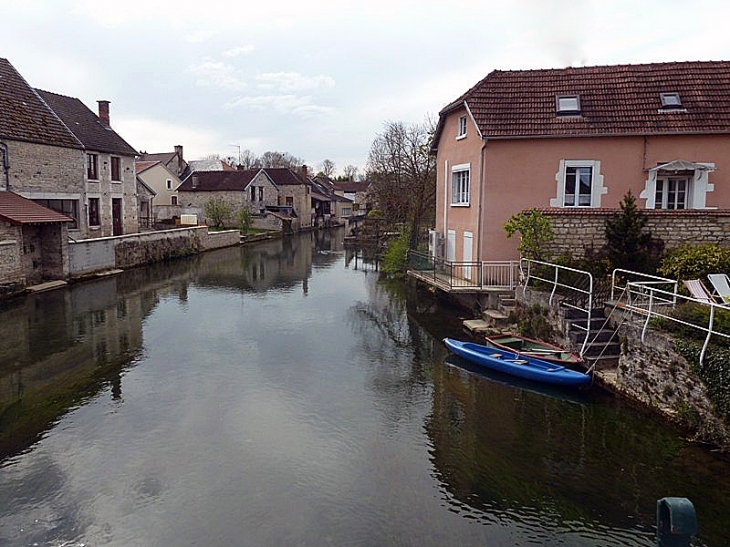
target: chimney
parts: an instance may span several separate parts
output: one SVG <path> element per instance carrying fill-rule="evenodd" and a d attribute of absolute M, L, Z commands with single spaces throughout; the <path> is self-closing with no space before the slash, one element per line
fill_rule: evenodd
<path fill-rule="evenodd" d="M 304 183 L 307 183 L 308 177 L 308 169 L 306 165 L 302 165 L 301 170 L 301 174 Z"/>
<path fill-rule="evenodd" d="M 174 145 L 174 149 L 178 159 L 177 174 L 179 176 L 181 175 L 184 169 L 183 149 L 183 145 Z"/>
<path fill-rule="evenodd" d="M 98 100 L 98 112 L 99 112 L 98 116 L 103 125 L 107 128 L 110 128 L 110 120 L 109 107 L 110 101 L 106 100 Z"/>

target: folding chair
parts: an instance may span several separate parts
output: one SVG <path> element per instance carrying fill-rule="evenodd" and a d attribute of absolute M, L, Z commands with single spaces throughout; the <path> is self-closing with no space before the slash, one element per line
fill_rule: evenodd
<path fill-rule="evenodd" d="M 701 302 L 710 304 L 715 302 L 712 296 L 698 278 L 693 280 L 684 280 L 683 283 L 690 293 L 693 299 Z"/>
<path fill-rule="evenodd" d="M 725 273 L 720 273 L 718 274 L 708 274 L 708 278 L 713 287 L 713 296 L 716 296 L 721 301 L 726 304 L 730 304 L 730 279 Z"/>

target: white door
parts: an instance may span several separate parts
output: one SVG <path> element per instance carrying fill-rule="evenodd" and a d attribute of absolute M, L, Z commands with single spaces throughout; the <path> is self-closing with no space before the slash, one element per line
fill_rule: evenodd
<path fill-rule="evenodd" d="M 454 262 L 456 258 L 456 230 L 447 230 L 447 239 L 446 260 L 449 262 Z"/>
<path fill-rule="evenodd" d="M 473 258 L 473 236 L 472 232 L 465 231 L 463 235 L 463 262 L 467 263 L 472 262 Z M 470 279 L 471 281 L 472 270 L 471 266 L 465 265 L 463 274 L 465 279 Z"/>

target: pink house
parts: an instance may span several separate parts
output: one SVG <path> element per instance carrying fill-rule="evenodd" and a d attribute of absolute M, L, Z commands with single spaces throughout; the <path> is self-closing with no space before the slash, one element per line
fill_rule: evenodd
<path fill-rule="evenodd" d="M 678 62 L 649 64 L 518 71 L 494 71 L 441 111 L 431 152 L 437 156 L 437 194 L 436 229 L 443 243 L 440 255 L 450 261 L 477 261 L 517 259 L 517 238 L 508 239 L 502 227 L 512 214 L 534 207 L 546 213 L 560 227 L 556 246 L 579 254 L 588 247 L 602 244 L 602 227 L 606 216 L 615 212 L 629 189 L 650 217 L 650 228 L 669 247 L 689 241 L 711 241 L 730 246 L 730 62 Z"/>

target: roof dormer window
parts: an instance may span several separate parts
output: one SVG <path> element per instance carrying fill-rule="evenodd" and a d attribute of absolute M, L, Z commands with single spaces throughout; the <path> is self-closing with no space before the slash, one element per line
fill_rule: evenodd
<path fill-rule="evenodd" d="M 669 93 L 661 93 L 660 96 L 661 100 L 662 108 L 666 109 L 677 108 L 682 108 L 682 103 L 678 92 L 671 92 Z"/>
<path fill-rule="evenodd" d="M 580 99 L 579 95 L 560 95 L 556 97 L 556 109 L 557 115 L 580 115 L 581 113 Z"/>

